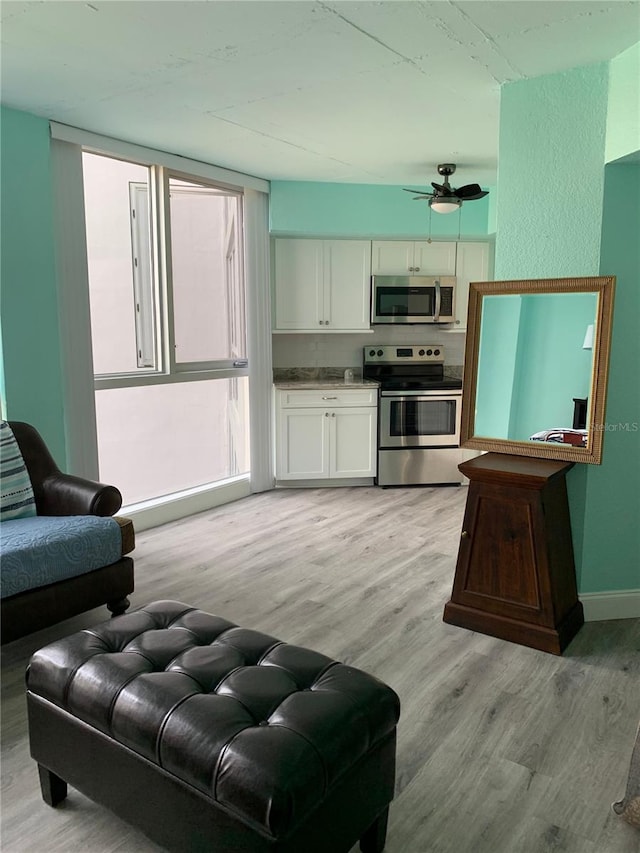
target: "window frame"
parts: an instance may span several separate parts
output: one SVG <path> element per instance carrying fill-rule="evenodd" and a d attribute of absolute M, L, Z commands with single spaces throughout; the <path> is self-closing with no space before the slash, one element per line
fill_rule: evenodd
<path fill-rule="evenodd" d="M 151 249 L 151 239 L 150 195 L 148 185 L 140 182 L 129 182 L 129 204 L 131 239 L 136 341 L 138 370 L 149 370 L 156 373 L 160 362 L 158 347 L 157 314 L 157 298 L 156 277 L 154 273 L 154 254 Z M 148 244 L 149 248 L 148 269 L 147 264 L 142 262 L 146 246 L 141 233 L 141 222 L 144 222 L 149 239 Z M 148 359 L 151 364 L 140 364 Z M 141 216 L 141 210 L 145 210 L 145 217 Z"/>
<path fill-rule="evenodd" d="M 237 199 L 238 214 L 235 226 L 236 240 L 244 240 L 244 188 L 158 164 L 117 155 L 83 145 L 84 152 L 149 168 L 149 207 L 151 243 L 150 250 L 150 273 L 152 277 L 154 346 L 155 367 L 141 367 L 132 372 L 94 374 L 94 390 L 134 387 L 211 379 L 221 379 L 249 376 L 249 357 L 208 360 L 193 362 L 176 362 L 173 305 L 170 198 L 170 180 L 174 179 L 220 190 Z M 238 272 L 241 288 L 241 300 L 245 307 L 245 341 L 249 333 L 246 311 L 247 287 L 244 265 L 244 250 L 242 242 L 237 247 Z M 136 334 L 138 326 L 136 317 Z"/>

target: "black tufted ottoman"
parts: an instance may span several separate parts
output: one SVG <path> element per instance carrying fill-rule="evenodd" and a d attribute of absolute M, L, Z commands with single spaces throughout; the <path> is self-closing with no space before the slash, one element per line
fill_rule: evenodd
<path fill-rule="evenodd" d="M 346 853 L 359 839 L 362 852 L 379 853 L 384 847 L 388 809 L 394 791 L 396 726 L 400 703 L 395 692 L 372 676 L 310 650 L 287 644 L 178 602 L 160 601 L 49 645 L 34 654 L 28 668 L 27 693 L 31 755 L 38 762 L 43 799 L 53 807 L 66 797 L 67 783 L 108 808 L 170 850 L 246 853 Z"/>

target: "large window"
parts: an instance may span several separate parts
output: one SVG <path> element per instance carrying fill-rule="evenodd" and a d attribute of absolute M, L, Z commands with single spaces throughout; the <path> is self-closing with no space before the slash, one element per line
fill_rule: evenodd
<path fill-rule="evenodd" d="M 87 152 L 83 156 L 86 228 L 100 477 L 119 486 L 126 505 L 246 475 L 249 471 L 248 396 L 244 275 L 242 265 L 242 195 L 239 191 L 173 173 L 152 164 L 143 165 Z"/>

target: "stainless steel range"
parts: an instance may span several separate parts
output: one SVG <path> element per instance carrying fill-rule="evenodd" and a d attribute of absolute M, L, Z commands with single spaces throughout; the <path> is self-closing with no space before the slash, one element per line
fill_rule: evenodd
<path fill-rule="evenodd" d="M 380 383 L 379 401 L 378 460 L 377 483 L 382 486 L 403 485 L 460 484 L 463 478 L 458 469 L 461 458 L 459 446 L 462 392 L 462 380 L 444 377 L 444 348 L 440 345 L 419 344 L 408 346 L 369 346 L 364 349 L 363 377 Z"/>

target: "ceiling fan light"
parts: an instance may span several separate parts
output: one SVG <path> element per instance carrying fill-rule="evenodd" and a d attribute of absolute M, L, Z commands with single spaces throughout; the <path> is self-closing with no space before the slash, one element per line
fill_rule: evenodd
<path fill-rule="evenodd" d="M 460 199 L 448 197 L 449 198 L 433 198 L 429 200 L 429 205 L 433 211 L 443 214 L 454 212 L 459 209 L 462 203 Z"/>

